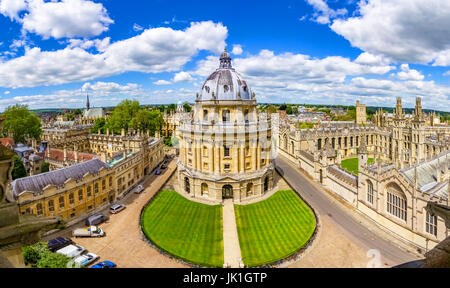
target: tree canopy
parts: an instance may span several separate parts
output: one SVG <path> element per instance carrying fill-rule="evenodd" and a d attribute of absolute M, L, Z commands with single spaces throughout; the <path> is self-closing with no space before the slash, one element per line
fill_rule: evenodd
<path fill-rule="evenodd" d="M 104 124 L 101 120 L 96 121 L 92 130 L 102 129 L 102 133 L 104 133 L 105 128 L 109 128 L 112 133 L 120 134 L 122 129 L 126 131 L 131 128 L 137 130 L 145 131 L 149 130 L 151 135 L 154 135 L 155 131 L 160 131 L 164 121 L 162 114 L 159 110 L 148 110 L 140 106 L 139 102 L 135 100 L 124 100 L 115 107 L 109 119 Z"/>
<path fill-rule="evenodd" d="M 16 104 L 16 105 L 8 107 L 3 113 L 4 118 L 3 125 L 3 135 L 6 135 L 10 132 L 12 132 L 15 143 L 25 143 L 27 139 L 31 138 L 38 139 L 42 132 L 40 119 L 33 113 L 29 111 L 27 106 L 25 105 Z"/>
<path fill-rule="evenodd" d="M 12 176 L 13 180 L 14 180 L 28 176 L 27 175 L 26 170 L 24 165 L 19 156 L 15 155 L 12 158 L 14 163 L 14 167 L 12 172 Z"/>

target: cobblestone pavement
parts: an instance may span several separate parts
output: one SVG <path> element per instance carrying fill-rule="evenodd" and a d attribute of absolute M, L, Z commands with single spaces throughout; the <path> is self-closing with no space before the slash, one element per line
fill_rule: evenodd
<path fill-rule="evenodd" d="M 126 196 L 121 202 L 127 206 L 125 210 L 115 215 L 110 215 L 110 220 L 106 223 L 99 225 L 106 233 L 106 236 L 102 238 L 77 238 L 72 240 L 85 248 L 90 252 L 94 253 L 100 256 L 99 261 L 110 260 L 117 264 L 118 267 L 125 268 L 139 268 L 152 267 L 156 268 L 181 267 L 187 267 L 186 265 L 159 253 L 159 251 L 149 245 L 144 239 L 139 223 L 140 213 L 142 208 L 161 188 L 176 168 L 176 163 L 172 160 L 169 164 L 167 170 L 162 170 L 163 174 L 158 176 L 154 175 L 148 176 L 143 185 L 145 189 L 140 195 L 134 194 Z M 53 238 L 57 236 L 63 236 L 70 237 L 71 231 L 74 227 L 69 230 L 57 235 L 52 235 L 48 238 Z M 108 214 L 108 211 L 103 212 Z M 82 226 L 82 223 L 77 226 Z"/>

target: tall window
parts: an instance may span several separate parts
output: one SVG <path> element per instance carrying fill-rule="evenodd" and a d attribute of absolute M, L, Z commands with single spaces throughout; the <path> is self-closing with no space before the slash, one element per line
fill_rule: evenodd
<path fill-rule="evenodd" d="M 91 197 L 92 193 L 91 190 L 92 190 L 90 185 L 89 187 L 88 185 L 87 190 L 87 197 Z"/>
<path fill-rule="evenodd" d="M 206 183 L 202 183 L 201 188 L 201 195 L 208 195 L 208 185 Z"/>
<path fill-rule="evenodd" d="M 37 213 L 37 215 L 42 215 L 43 213 L 43 207 L 41 203 L 38 203 L 36 207 Z"/>
<path fill-rule="evenodd" d="M 426 232 L 435 236 L 437 236 L 437 216 L 432 216 L 427 210 L 426 215 Z"/>
<path fill-rule="evenodd" d="M 230 120 L 230 111 L 228 110 L 224 110 L 222 113 L 222 121 L 225 122 L 230 122 L 231 118 Z"/>
<path fill-rule="evenodd" d="M 230 155 L 230 148 L 226 146 L 224 146 L 224 155 L 225 157 L 229 157 Z"/>
<path fill-rule="evenodd" d="M 51 199 L 48 203 L 48 208 L 49 212 L 53 212 L 54 210 L 54 201 L 52 200 Z"/>
<path fill-rule="evenodd" d="M 94 194 L 97 194 L 99 191 L 98 183 L 95 183 L 94 186 Z"/>
<path fill-rule="evenodd" d="M 248 117 L 249 112 L 248 109 L 245 109 L 244 112 L 244 119 L 245 123 L 248 123 L 249 122 Z"/>
<path fill-rule="evenodd" d="M 390 187 L 387 192 L 387 210 L 390 214 L 395 216 L 396 217 L 405 221 L 406 221 L 407 217 L 407 207 L 406 198 L 402 195 Z"/>
<path fill-rule="evenodd" d="M 190 192 L 190 183 L 188 178 L 186 176 L 184 180 L 185 188 L 185 192 L 189 194 Z"/>
<path fill-rule="evenodd" d="M 69 196 L 69 202 L 70 204 L 74 204 L 74 193 L 70 193 Z"/>
<path fill-rule="evenodd" d="M 264 181 L 264 192 L 267 192 L 268 190 L 269 184 L 269 180 L 267 176 Z"/>
<path fill-rule="evenodd" d="M 59 205 L 60 209 L 64 209 L 64 198 L 62 195 L 59 199 Z"/>
<path fill-rule="evenodd" d="M 373 186 L 372 182 L 368 181 L 367 184 L 367 201 L 372 204 L 373 204 L 374 195 L 373 190 Z"/>
<path fill-rule="evenodd" d="M 203 110 L 203 119 L 204 121 L 208 121 L 208 110 Z"/>

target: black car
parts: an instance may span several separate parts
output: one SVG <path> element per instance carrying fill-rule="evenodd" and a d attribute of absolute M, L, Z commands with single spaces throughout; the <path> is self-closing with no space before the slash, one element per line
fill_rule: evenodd
<path fill-rule="evenodd" d="M 54 252 L 71 244 L 73 244 L 73 241 L 70 239 L 63 237 L 59 237 L 54 239 L 53 239 L 48 242 L 48 247 L 51 252 Z"/>

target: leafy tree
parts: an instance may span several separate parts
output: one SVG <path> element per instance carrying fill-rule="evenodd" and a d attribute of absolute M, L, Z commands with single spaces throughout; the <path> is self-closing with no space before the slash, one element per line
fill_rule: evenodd
<path fill-rule="evenodd" d="M 73 121 L 75 118 L 75 116 L 73 114 L 69 113 L 65 115 L 67 116 L 66 117 L 69 121 Z"/>
<path fill-rule="evenodd" d="M 161 105 L 159 106 L 158 107 L 159 111 L 162 113 L 164 113 L 165 109 L 165 105 Z"/>
<path fill-rule="evenodd" d="M 191 112 L 192 108 L 189 104 L 185 103 L 183 106 L 185 112 Z"/>
<path fill-rule="evenodd" d="M 290 104 L 286 106 L 286 114 L 290 115 L 293 114 L 292 104 L 291 106 Z"/>
<path fill-rule="evenodd" d="M 278 110 L 276 106 L 272 105 L 270 105 L 265 108 L 267 109 L 265 109 L 267 113 L 277 113 L 277 109 Z"/>
<path fill-rule="evenodd" d="M 3 122 L 3 134 L 6 135 L 10 132 L 12 132 L 15 143 L 19 143 L 20 142 L 25 143 L 28 138 L 38 139 L 42 132 L 41 123 L 38 117 L 34 114 L 29 111 L 26 105 L 17 104 L 13 106 L 9 106 L 4 112 L 3 115 L 5 120 Z"/>
<path fill-rule="evenodd" d="M 53 253 L 49 251 L 47 252 L 46 252 L 41 255 L 41 259 L 37 262 L 36 267 L 39 268 L 67 268 L 67 265 L 71 259 L 68 257 L 64 255 L 57 253 Z"/>
<path fill-rule="evenodd" d="M 40 167 L 40 171 L 41 173 L 45 173 L 50 171 L 50 164 L 47 162 L 43 162 Z"/>
<path fill-rule="evenodd" d="M 77 109 L 74 111 L 74 115 L 81 115 L 82 113 L 81 109 Z"/>
<path fill-rule="evenodd" d="M 162 141 L 164 141 L 164 145 L 169 146 L 167 147 L 172 147 L 172 144 L 171 137 L 167 137 Z"/>
<path fill-rule="evenodd" d="M 13 157 L 14 167 L 12 172 L 12 176 L 13 180 L 14 180 L 28 176 L 27 175 L 26 170 L 24 165 L 19 156 L 15 155 Z"/>
<path fill-rule="evenodd" d="M 155 131 L 160 131 L 164 121 L 161 112 L 157 110 L 148 111 L 141 108 L 131 120 L 129 124 L 130 127 L 137 130 L 141 130 L 145 131 L 149 130 L 151 135 L 155 135 Z"/>
<path fill-rule="evenodd" d="M 24 259 L 25 265 L 30 265 L 34 267 L 35 267 L 37 263 L 41 258 L 42 255 L 47 252 L 51 252 L 48 250 L 47 243 L 45 242 L 39 242 L 35 244 L 34 245 L 22 247 L 22 252 Z"/>
<path fill-rule="evenodd" d="M 106 133 L 106 120 L 103 118 L 99 118 L 97 119 L 96 119 L 93 126 L 90 131 L 92 133 L 97 133 L 100 128 L 101 133 Z"/>
<path fill-rule="evenodd" d="M 107 127 L 111 130 L 116 134 L 121 134 L 121 129 L 125 129 L 126 132 L 130 127 L 131 120 L 135 117 L 139 110 L 141 109 L 138 101 L 134 100 L 129 100 L 127 99 L 118 104 L 113 111 L 110 117 L 107 122 Z"/>
<path fill-rule="evenodd" d="M 170 104 L 167 109 L 167 110 L 170 114 L 171 111 L 176 111 L 176 105 L 174 104 Z"/>

